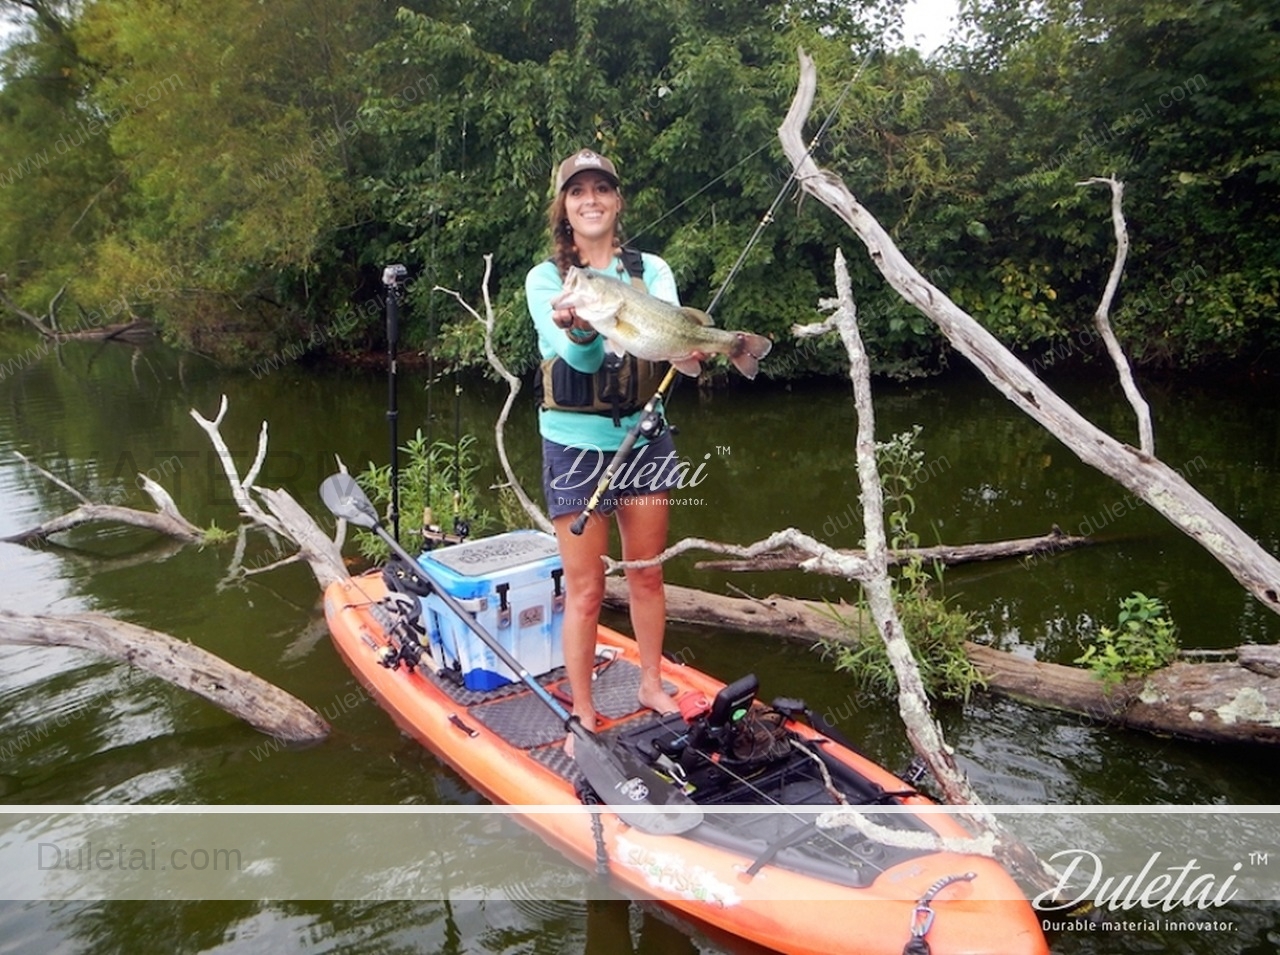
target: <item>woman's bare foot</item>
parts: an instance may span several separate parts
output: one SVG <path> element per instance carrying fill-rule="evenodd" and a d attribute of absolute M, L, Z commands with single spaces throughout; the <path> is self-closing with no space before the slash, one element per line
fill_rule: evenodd
<path fill-rule="evenodd" d="M 654 686 L 642 681 L 638 694 L 638 700 L 640 705 L 656 712 L 660 715 L 665 715 L 679 711 L 678 705 L 674 698 L 667 693 L 659 680 Z"/>
<path fill-rule="evenodd" d="M 596 717 L 594 712 L 585 715 L 576 713 L 574 715 L 578 720 L 582 726 L 590 732 L 594 732 L 596 727 Z M 566 755 L 573 759 L 574 751 L 575 736 L 572 731 L 567 733 L 563 749 Z"/>

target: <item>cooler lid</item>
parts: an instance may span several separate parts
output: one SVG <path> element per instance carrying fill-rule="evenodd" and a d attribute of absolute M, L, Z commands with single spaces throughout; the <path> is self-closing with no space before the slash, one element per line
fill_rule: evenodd
<path fill-rule="evenodd" d="M 513 531 L 435 550 L 424 557 L 465 577 L 485 577 L 520 566 L 558 557 L 558 547 L 555 537 L 538 531 Z"/>

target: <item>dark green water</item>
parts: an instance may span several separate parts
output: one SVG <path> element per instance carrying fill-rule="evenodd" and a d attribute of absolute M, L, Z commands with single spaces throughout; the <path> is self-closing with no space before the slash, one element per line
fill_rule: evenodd
<path fill-rule="evenodd" d="M 232 548 L 175 548 L 140 530 L 76 529 L 41 551 L 0 544 L 5 607 L 25 611 L 98 610 L 191 640 L 282 686 L 329 715 L 336 731 L 324 745 L 257 758 L 262 738 L 223 713 L 156 681 L 66 650 L 0 649 L 0 799 L 9 804 L 402 804 L 478 802 L 459 777 L 407 740 L 373 704 L 343 705 L 356 685 L 327 642 L 314 583 L 305 567 L 288 567 L 234 588 L 220 587 Z M 1167 600 L 1187 647 L 1280 641 L 1280 621 L 1260 608 L 1214 561 L 1122 490 L 1085 467 L 981 381 L 959 375 L 944 382 L 877 386 L 880 437 L 920 424 L 929 480 L 918 489 L 916 527 L 925 541 L 957 543 L 1045 533 L 1051 525 L 1096 532 L 1100 545 L 1047 559 L 953 569 L 947 592 L 981 621 L 986 638 L 1059 662 L 1078 656 L 1080 635 L 1114 619 L 1117 601 L 1136 589 Z M 385 381 L 377 375 L 282 369 L 259 380 L 157 349 L 74 347 L 0 381 L 0 535 L 69 510 L 75 502 L 11 456 L 16 449 L 95 495 L 145 507 L 133 475 L 150 471 L 195 523 L 235 527 L 235 509 L 207 439 L 187 414 L 192 407 L 212 418 L 224 392 L 232 404 L 221 429 L 243 473 L 252 458 L 262 420 L 270 421 L 270 450 L 260 484 L 286 486 L 308 507 L 320 508 L 315 489 L 338 455 L 355 468 L 386 459 Z M 10 904 L 0 909 L 0 952 L 218 951 L 625 952 L 629 934 L 641 952 L 676 951 L 694 944 L 655 915 L 625 905 L 513 901 L 502 903 L 180 903 Z M 704 399 L 685 386 L 671 407 L 680 449 L 706 476 L 674 518 L 673 535 L 748 542 L 790 525 L 841 547 L 858 542 L 852 456 L 853 413 L 846 384 L 740 386 Z M 1012 804 L 1271 804 L 1275 788 L 1272 754 L 1172 741 L 1096 727 L 1069 717 L 982 697 L 940 713 L 951 743 L 987 801 Z M 1240 381 L 1222 387 L 1173 382 L 1149 386 L 1161 455 L 1272 552 L 1280 551 L 1280 409 L 1269 389 Z M 752 669 L 762 677 L 762 697 L 802 695 L 890 768 L 902 768 L 910 752 L 891 705 L 868 701 L 810 650 L 763 637 L 672 629 L 667 647 L 725 680 Z M 1244 907 L 1227 937 L 1188 933 L 1062 939 L 1054 951 L 1276 952 L 1280 918 L 1273 909 Z M 792 573 L 765 577 L 700 573 L 689 558 L 670 565 L 669 580 L 710 589 L 853 598 L 847 582 Z M 1132 434 L 1131 419 L 1113 383 L 1083 379 L 1054 382 L 1087 415 L 1118 435 Z M 468 380 L 457 403 L 463 429 L 488 438 L 504 389 Z M 507 436 L 519 473 L 533 478 L 538 453 L 532 412 L 524 400 Z M 426 423 L 428 396 L 419 375 L 403 374 L 401 434 Z M 453 381 L 431 393 L 435 437 L 453 436 Z M 255 536 L 247 558 L 266 562 L 269 547 Z M 726 951 L 727 942 L 696 937 L 702 951 Z M 496 460 L 486 449 L 482 477 L 498 475 Z"/>

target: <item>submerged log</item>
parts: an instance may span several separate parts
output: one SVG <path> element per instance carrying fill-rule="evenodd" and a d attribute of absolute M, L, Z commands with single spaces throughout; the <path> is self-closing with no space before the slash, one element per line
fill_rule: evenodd
<path fill-rule="evenodd" d="M 667 619 L 671 622 L 746 632 L 769 633 L 801 642 L 815 643 L 821 640 L 854 640 L 866 632 L 874 635 L 873 625 L 861 618 L 857 608 L 844 602 L 828 605 L 775 594 L 765 598 L 739 598 L 669 584 L 665 586 Z M 605 606 L 624 611 L 629 605 L 628 586 L 624 578 L 611 576 L 606 579 Z"/>
<path fill-rule="evenodd" d="M 61 341 L 116 341 L 136 344 L 150 339 L 156 335 L 155 326 L 145 320 L 137 319 L 131 321 L 106 325 L 99 327 L 59 333 L 57 338 Z"/>
<path fill-rule="evenodd" d="M 1280 647 L 1244 646 L 1235 649 L 1236 660 L 1198 663 L 1177 662 L 1143 679 L 1133 679 L 1110 690 L 1088 670 L 1026 658 L 970 642 L 966 644 L 967 655 L 986 681 L 986 691 L 1031 705 L 1069 712 L 1108 725 L 1194 740 L 1231 743 L 1280 744 Z M 672 622 L 744 632 L 768 633 L 807 643 L 855 640 L 871 626 L 848 604 L 832 605 L 774 595 L 763 599 L 734 597 L 666 584 L 668 617 Z M 607 580 L 606 605 L 619 610 L 627 608 L 626 581 L 612 577 Z M 841 624 L 833 610 L 848 619 Z"/>
<path fill-rule="evenodd" d="M 1087 670 L 1023 658 L 975 644 L 967 644 L 969 658 L 988 681 L 987 690 L 1039 706 L 1046 706 L 1085 716 L 1104 723 L 1169 736 L 1213 742 L 1280 744 L 1280 679 L 1247 668 L 1241 661 L 1192 663 L 1178 661 L 1155 672 L 1145 679 L 1134 678 L 1110 690 Z"/>
<path fill-rule="evenodd" d="M 196 694 L 261 731 L 286 742 L 314 742 L 326 738 L 330 727 L 319 715 L 289 693 L 195 645 L 178 640 L 168 635 L 94 613 L 61 616 L 29 615 L 0 610 L 0 643 L 34 646 L 64 646 L 87 650 L 143 669 L 171 683 Z"/>

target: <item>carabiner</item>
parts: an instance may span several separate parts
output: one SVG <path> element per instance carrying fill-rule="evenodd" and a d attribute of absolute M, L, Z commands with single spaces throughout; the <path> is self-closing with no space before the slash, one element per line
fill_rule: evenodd
<path fill-rule="evenodd" d="M 921 903 L 916 905 L 913 911 L 911 934 L 913 938 L 922 938 L 930 931 L 936 914 L 927 903 Z"/>

